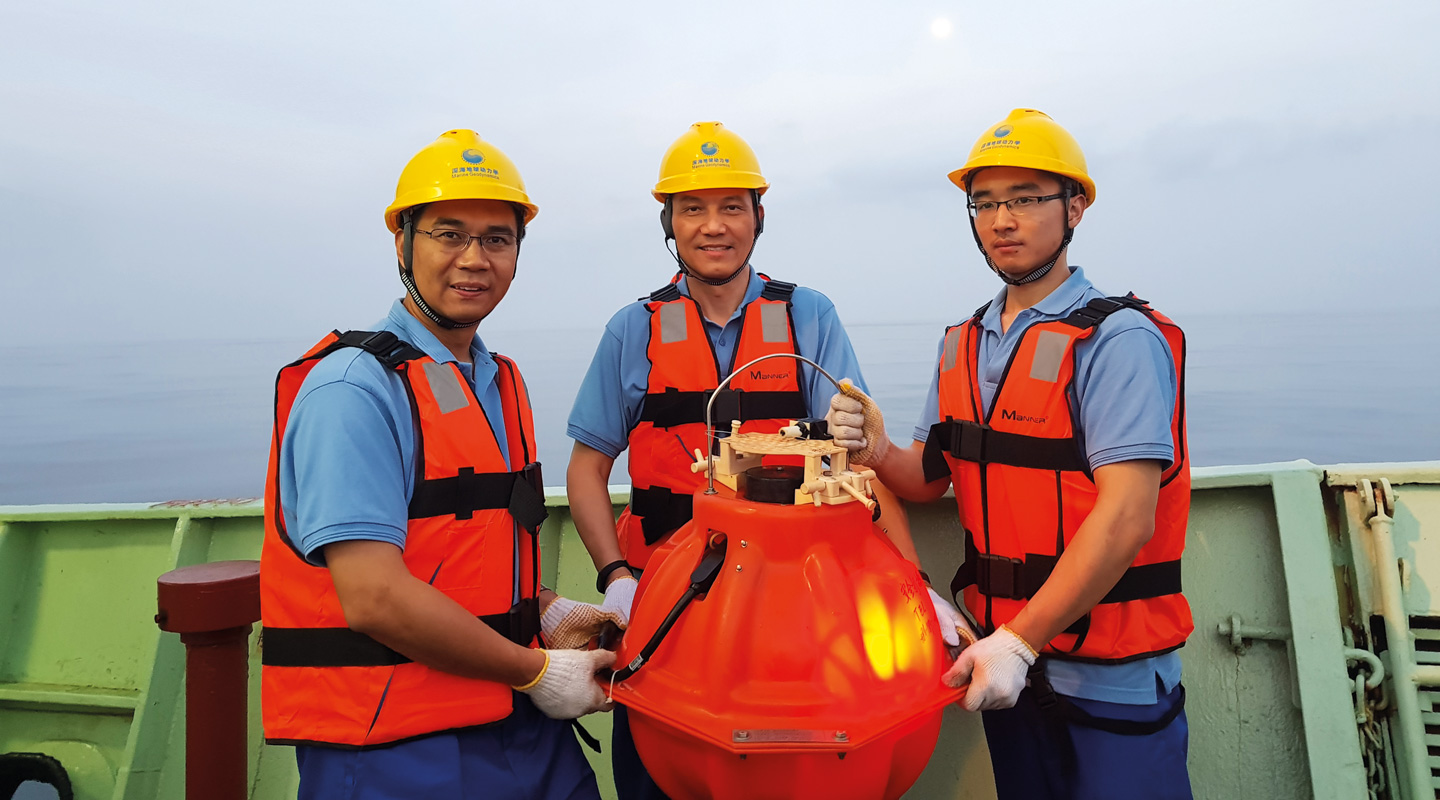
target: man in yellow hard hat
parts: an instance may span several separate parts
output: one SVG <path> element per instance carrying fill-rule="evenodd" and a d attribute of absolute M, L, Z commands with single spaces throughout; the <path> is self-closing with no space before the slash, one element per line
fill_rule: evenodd
<path fill-rule="evenodd" d="M 908 449 L 890 445 L 877 409 L 860 393 L 833 401 L 833 435 L 904 498 L 933 501 L 953 484 L 964 528 L 966 557 L 950 586 L 988 635 L 961 653 L 944 678 L 953 685 L 968 684 L 965 708 L 983 711 L 999 798 L 1190 798 L 1186 758 L 1188 735 L 1178 653 L 1194 625 L 1179 582 L 1190 488 L 1184 420 L 1184 336 L 1175 324 L 1134 296 L 1106 297 L 1065 256 L 1074 231 L 1097 195 L 1080 147 L 1066 130 L 1038 110 L 1017 109 L 981 134 L 965 164 L 948 177 L 968 195 L 971 231 L 987 263 L 1005 285 L 993 300 L 945 332 L 921 422 Z"/>
<path fill-rule="evenodd" d="M 489 351 L 477 328 L 511 288 L 527 226 L 537 212 L 512 161 L 472 131 L 452 129 L 416 155 L 404 169 L 384 220 L 393 234 L 405 295 L 372 330 L 333 333 L 279 373 L 261 571 L 263 720 L 267 741 L 296 746 L 301 799 L 598 798 L 597 784 L 572 732 L 572 718 L 610 707 L 594 675 L 613 655 L 575 650 L 615 614 L 556 596 L 539 584 L 538 526 L 546 518 L 529 397 L 514 361 Z"/>
<path fill-rule="evenodd" d="M 830 375 L 860 377 L 859 365 L 833 305 L 822 293 L 761 275 L 749 263 L 764 226 L 766 212 L 760 201 L 769 186 L 748 143 L 718 122 L 699 122 L 680 136 L 665 154 L 652 195 L 662 204 L 661 227 L 679 271 L 666 285 L 620 310 L 608 323 L 569 417 L 568 432 L 575 442 L 566 478 L 572 514 L 599 573 L 597 587 L 607 595 L 603 606 L 628 620 L 639 574 L 652 553 L 691 517 L 691 499 L 704 480 L 690 469 L 696 451 L 706 451 L 704 408 L 720 381 L 757 358 L 795 353 L 818 362 Z M 715 429 L 727 432 L 736 419 L 744 431 L 774 432 L 793 419 L 824 417 L 834 388 L 827 379 L 792 358 L 770 358 L 736 373 L 716 402 Z M 663 797 L 636 756 L 624 708 L 615 710 L 613 761 L 617 789 L 621 800 Z M 901 508 L 883 488 L 877 490 L 886 513 L 881 522 L 903 554 L 919 565 Z M 632 501 L 616 523 L 607 486 L 615 459 L 627 449 Z M 930 594 L 947 640 L 956 646 L 969 631 L 958 612 L 931 590 Z"/>

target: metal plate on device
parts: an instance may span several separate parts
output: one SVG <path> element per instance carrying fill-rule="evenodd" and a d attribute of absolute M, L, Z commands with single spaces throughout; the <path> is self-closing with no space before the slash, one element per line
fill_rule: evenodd
<path fill-rule="evenodd" d="M 732 741 L 736 743 L 753 744 L 802 743 L 824 744 L 849 741 L 846 731 L 805 729 L 734 729 L 732 733 Z"/>

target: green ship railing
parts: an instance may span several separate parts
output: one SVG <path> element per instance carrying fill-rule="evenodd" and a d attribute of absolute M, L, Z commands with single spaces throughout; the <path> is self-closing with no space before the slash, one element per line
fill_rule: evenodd
<path fill-rule="evenodd" d="M 1440 754 L 1440 616 L 1431 587 L 1440 584 L 1440 462 L 1319 467 L 1305 462 L 1196 470 L 1184 571 L 1185 590 L 1195 610 L 1196 632 L 1181 651 L 1189 697 L 1191 781 L 1197 798 L 1435 798 Z M 0 752 L 44 752 L 62 763 L 80 800 L 181 800 L 184 792 L 183 651 L 177 637 L 155 627 L 155 579 L 172 568 L 210 561 L 259 557 L 262 506 L 254 500 L 115 505 L 0 507 Z M 979 717 L 951 708 L 931 763 L 907 798 L 992 797 L 993 789 Z M 562 490 L 546 496 L 552 514 L 542 528 L 543 573 L 565 595 L 596 600 L 593 566 L 573 527 Z M 293 750 L 262 745 L 259 730 L 257 634 L 251 638 L 249 781 L 253 800 L 287 800 L 296 796 Z M 910 507 L 917 548 L 932 574 L 954 568 L 963 555 L 953 499 Z M 607 756 L 592 759 L 607 797 L 612 797 Z M 594 714 L 584 724 L 608 741 L 609 718 Z M 618 512 L 626 497 L 622 486 L 611 493 Z"/>

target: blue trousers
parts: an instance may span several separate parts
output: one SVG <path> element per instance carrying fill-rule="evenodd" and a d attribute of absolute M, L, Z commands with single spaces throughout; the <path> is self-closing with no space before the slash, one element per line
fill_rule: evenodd
<path fill-rule="evenodd" d="M 1183 711 L 1165 728 L 1156 733 L 1141 736 L 1115 734 L 1066 722 L 1042 711 L 1031 688 L 1024 689 L 1014 708 L 982 713 L 999 800 L 1192 800 L 1187 765 L 1188 725 Z M 1069 698 L 1072 703 L 1098 718 L 1155 721 L 1172 708 L 1182 695 L 1180 685 L 1167 695 L 1161 688 L 1158 702 L 1152 705 L 1128 705 Z"/>
<path fill-rule="evenodd" d="M 617 703 L 612 713 L 612 768 L 618 800 L 669 800 L 655 783 L 642 763 L 636 750 L 628 722 L 628 709 Z"/>
<path fill-rule="evenodd" d="M 300 773 L 299 800 L 600 800 L 595 775 L 587 762 L 570 722 L 550 719 L 536 709 L 528 697 L 516 693 L 514 714 L 493 726 L 434 735 L 381 748 L 362 750 L 344 750 L 314 746 L 296 746 L 296 755 Z"/>

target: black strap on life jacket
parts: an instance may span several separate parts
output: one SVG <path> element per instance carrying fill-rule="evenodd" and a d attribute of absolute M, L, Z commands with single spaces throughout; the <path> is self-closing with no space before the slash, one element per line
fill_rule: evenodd
<path fill-rule="evenodd" d="M 355 347 L 371 354 L 385 367 L 392 369 L 407 361 L 423 357 L 424 352 L 398 337 L 392 331 L 381 331 L 377 332 L 353 330 L 344 333 L 334 332 L 339 339 L 330 347 L 337 349 L 341 347 Z"/>
<path fill-rule="evenodd" d="M 632 514 L 639 516 L 646 545 L 652 545 L 688 522 L 693 516 L 693 495 L 686 493 L 677 493 L 666 487 L 632 488 L 630 506 Z"/>
<path fill-rule="evenodd" d="M 1096 327 L 1112 314 L 1125 308 L 1131 308 L 1144 311 L 1148 301 L 1137 298 L 1132 292 L 1122 297 L 1108 297 L 1091 299 L 1086 305 L 1075 310 L 1061 320 L 1062 323 L 1083 329 Z"/>
<path fill-rule="evenodd" d="M 456 476 L 434 479 L 422 479 L 417 482 L 409 507 L 409 519 L 417 519 L 453 515 L 458 519 L 471 519 L 475 510 L 505 509 L 526 530 L 534 532 L 548 516 L 544 503 L 540 463 L 534 462 L 517 471 L 500 473 L 476 473 L 473 467 L 461 467 Z"/>
<path fill-rule="evenodd" d="M 582 743 L 598 754 L 602 754 L 602 746 L 600 740 L 588 731 L 580 722 L 578 718 L 569 721 L 576 735 Z"/>
<path fill-rule="evenodd" d="M 1038 659 L 1028 672 L 1029 686 L 1042 713 L 1068 723 L 1119 735 L 1134 736 L 1145 736 L 1160 732 L 1170 725 L 1184 710 L 1186 696 L 1183 684 L 1179 685 L 1179 695 L 1174 706 L 1159 718 L 1150 721 L 1115 719 L 1095 716 L 1072 702 L 1066 697 L 1055 692 L 1045 673 L 1045 659 Z"/>
<path fill-rule="evenodd" d="M 653 302 L 669 302 L 679 299 L 683 296 L 678 287 L 677 283 L 672 282 L 666 284 L 660 288 L 653 291 L 646 297 L 639 299 Z"/>
<path fill-rule="evenodd" d="M 797 287 L 796 283 L 767 279 L 760 295 L 765 300 L 790 302 L 794 291 Z"/>
<path fill-rule="evenodd" d="M 715 401 L 712 420 L 716 431 L 728 431 L 734 421 L 745 422 L 774 419 L 800 419 L 807 416 L 808 412 L 801 393 L 788 391 L 751 391 L 727 388 L 719 391 Z M 668 386 L 665 391 L 646 394 L 641 405 L 639 420 L 660 428 L 669 428 L 687 424 L 704 423 L 706 406 L 713 391 L 682 391 Z"/>
<path fill-rule="evenodd" d="M 971 534 L 967 529 L 965 536 L 965 560 L 957 570 L 951 583 L 952 596 L 958 596 L 963 589 L 974 586 L 984 595 L 1006 599 L 1027 600 L 1034 596 L 1053 571 L 1059 560 L 1059 556 L 1028 553 L 1023 558 L 1012 558 L 980 553 Z M 1128 567 L 1116 584 L 1101 600 L 1100 604 L 1126 602 L 1181 593 L 1181 562 L 1177 560 Z"/>
<path fill-rule="evenodd" d="M 261 649 L 262 665 L 277 667 L 365 667 L 388 666 L 410 663 L 411 659 L 366 635 L 345 627 L 309 628 L 280 628 L 267 626 L 262 629 Z M 524 598 L 507 612 L 478 616 L 480 620 L 517 645 L 528 646 L 541 631 L 539 598 Z"/>
<path fill-rule="evenodd" d="M 984 464 L 991 463 L 1025 468 L 1067 471 L 1087 471 L 1088 465 L 1075 438 L 1045 438 L 995 430 L 986 424 L 960 420 L 948 419 L 931 426 L 922 457 L 926 481 L 932 481 L 949 474 L 949 466 L 943 457 L 946 452 L 960 460 Z"/>

